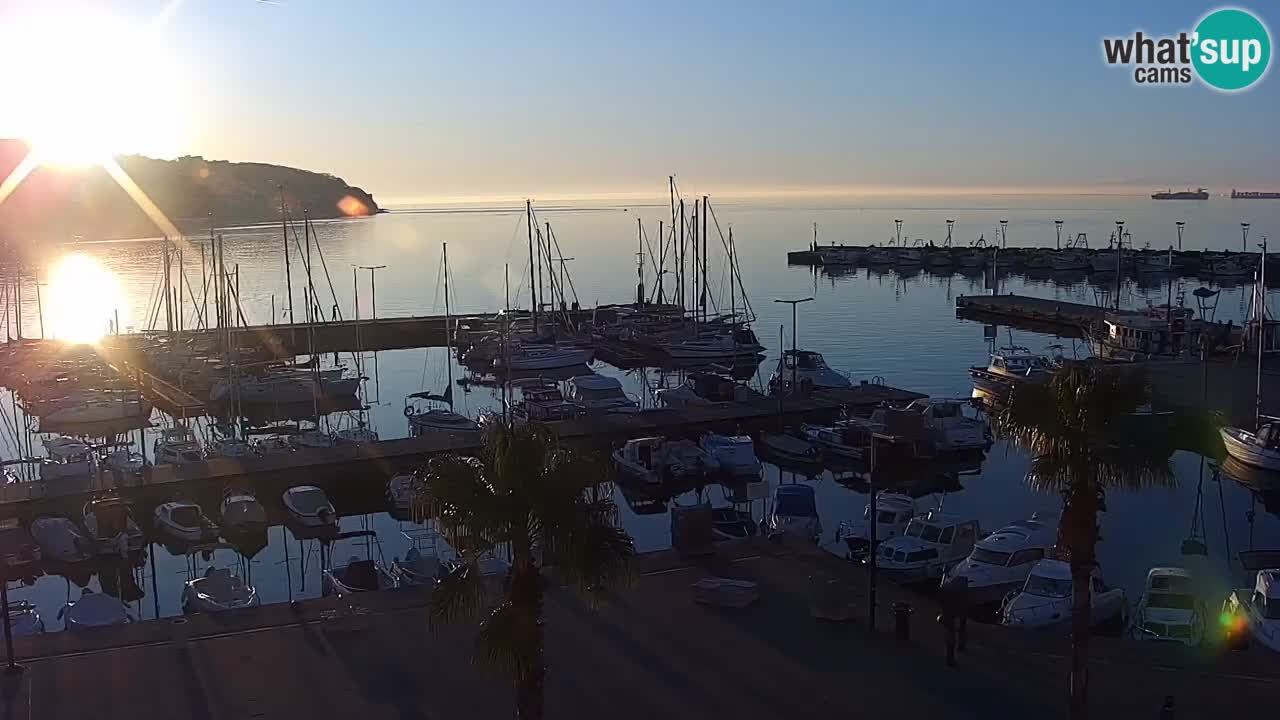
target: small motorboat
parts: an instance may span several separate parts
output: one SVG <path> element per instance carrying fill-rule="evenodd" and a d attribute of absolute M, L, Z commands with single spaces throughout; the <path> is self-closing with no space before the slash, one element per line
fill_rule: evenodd
<path fill-rule="evenodd" d="M 386 496 L 392 508 L 401 512 L 407 512 L 412 506 L 415 488 L 416 476 L 412 473 L 401 473 L 392 477 L 388 482 Z"/>
<path fill-rule="evenodd" d="M 829 367 L 821 353 L 807 350 L 785 350 L 768 382 L 768 388 L 772 394 L 787 390 L 793 381 L 802 388 L 821 390 L 851 387 L 852 383 L 848 377 Z"/>
<path fill-rule="evenodd" d="M 1207 609 L 1197 591 L 1193 577 L 1187 569 L 1176 567 L 1156 567 L 1149 571 L 1144 592 L 1138 603 L 1133 620 L 1132 634 L 1136 639 L 1172 642 L 1190 646 L 1198 646 L 1205 639 Z"/>
<path fill-rule="evenodd" d="M 411 394 L 406 399 L 404 414 L 408 421 L 411 437 L 442 432 L 479 439 L 482 427 L 475 421 L 451 410 L 451 391 L 447 390 L 445 395 L 436 395 L 424 392 Z"/>
<path fill-rule="evenodd" d="M 753 332 L 749 327 L 738 327 L 724 334 L 672 343 L 666 343 L 659 346 L 671 359 L 678 360 L 715 361 L 750 357 L 763 353 L 764 349 Z"/>
<path fill-rule="evenodd" d="M 745 539 L 756 535 L 759 527 L 749 512 L 727 506 L 711 508 L 712 531 L 716 539 L 728 541 Z"/>
<path fill-rule="evenodd" d="M 335 595 L 339 597 L 355 593 L 379 591 L 398 587 L 398 580 L 387 568 L 382 561 L 382 550 L 374 531 L 362 530 L 343 533 L 334 540 L 335 550 L 337 542 L 359 538 L 371 538 L 373 543 L 378 549 L 379 559 L 375 561 L 371 558 L 362 559 L 352 554 L 345 565 L 333 566 L 325 570 L 322 579 L 322 596 Z"/>
<path fill-rule="evenodd" d="M 1073 601 L 1071 569 L 1067 562 L 1047 558 L 1036 563 L 1031 570 L 1021 590 L 1011 592 L 1003 602 L 1000 612 L 1001 624 L 1012 627 L 1037 628 L 1070 622 Z M 1102 580 L 1100 571 L 1095 567 L 1091 574 L 1091 626 L 1098 626 L 1124 616 L 1127 611 L 1127 603 L 1123 589 L 1108 587 Z"/>
<path fill-rule="evenodd" d="M 258 454 L 253 445 L 239 438 L 229 436 L 220 438 L 210 444 L 209 453 L 212 457 L 230 459 L 237 459 L 254 457 Z"/>
<path fill-rule="evenodd" d="M 967 579 L 967 599 L 972 606 L 999 602 L 1012 590 L 1023 586 L 1032 568 L 1040 560 L 1053 555 L 1057 532 L 1057 515 L 1034 513 L 1030 518 L 1010 524 L 980 539 L 966 558 L 946 573 L 944 581 L 960 577 Z"/>
<path fill-rule="evenodd" d="M 59 615 L 67 630 L 79 630 L 125 624 L 134 621 L 125 605 L 117 598 L 85 588 L 77 601 L 68 603 L 60 610 Z"/>
<path fill-rule="evenodd" d="M 9 619 L 12 635 L 16 637 L 28 637 L 44 633 L 45 625 L 34 604 L 26 600 L 16 600 L 9 603 Z"/>
<path fill-rule="evenodd" d="M 429 528 L 402 531 L 401 535 L 408 541 L 409 547 L 404 558 L 393 560 L 391 572 L 397 579 L 399 586 L 427 586 L 432 587 L 437 584 L 443 565 L 437 554 L 439 535 Z"/>
<path fill-rule="evenodd" d="M 705 433 L 699 440 L 700 447 L 718 462 L 721 472 L 735 477 L 750 476 L 759 476 L 762 466 L 754 451 L 754 443 L 749 435 L 723 435 L 715 433 Z"/>
<path fill-rule="evenodd" d="M 720 468 L 716 459 L 690 440 L 669 440 L 659 436 L 631 439 L 611 455 L 618 472 L 651 483 L 659 483 L 668 478 L 677 479 L 688 479 L 704 477 Z"/>
<path fill-rule="evenodd" d="M 690 407 L 720 406 L 729 404 L 746 402 L 764 398 L 761 394 L 744 383 L 737 382 L 729 375 L 707 372 L 694 372 L 687 375 L 683 383 L 671 388 L 660 388 L 655 393 L 655 401 L 662 406 L 679 409 Z"/>
<path fill-rule="evenodd" d="M 160 437 L 155 440 L 153 447 L 154 464 L 161 465 L 167 464 L 180 465 L 202 462 L 206 459 L 202 448 L 189 429 L 180 425 L 176 425 L 163 431 Z"/>
<path fill-rule="evenodd" d="M 156 529 L 177 540 L 193 543 L 217 539 L 219 532 L 218 526 L 211 521 L 197 504 L 189 501 L 181 500 L 159 504 L 154 510 L 154 520 Z"/>
<path fill-rule="evenodd" d="M 547 346 L 517 345 L 510 348 L 508 358 L 500 354 L 492 360 L 494 369 L 512 371 L 544 370 L 574 367 L 591 363 L 594 357 L 594 349 L 553 345 Z"/>
<path fill-rule="evenodd" d="M 266 510 L 253 494 L 248 491 L 229 487 L 224 493 L 221 504 L 220 515 L 222 527 L 227 533 L 251 533 L 266 528 L 268 524 Z"/>
<path fill-rule="evenodd" d="M 885 490 L 877 491 L 876 502 L 876 542 L 880 543 L 900 535 L 904 532 L 911 518 L 918 514 L 917 502 L 909 496 Z M 867 502 L 861 521 L 841 522 L 836 531 L 836 540 L 845 542 L 849 559 L 860 558 L 868 552 L 871 544 L 870 521 L 871 503 Z"/>
<path fill-rule="evenodd" d="M 72 564 L 82 562 L 91 558 L 96 552 L 94 540 L 82 530 L 78 524 L 66 517 L 45 515 L 35 518 L 30 525 L 31 535 L 40 547 L 44 560 Z"/>
<path fill-rule="evenodd" d="M 925 428 L 933 440 L 938 452 L 961 452 L 969 450 L 984 450 L 992 446 L 993 438 L 989 423 L 985 418 L 979 416 L 980 403 L 976 403 L 970 398 L 951 400 L 929 398 L 914 401 L 907 406 L 906 411 L 917 412 L 922 416 Z"/>
<path fill-rule="evenodd" d="M 283 503 L 291 519 L 304 527 L 319 528 L 337 528 L 338 518 L 335 509 L 322 489 L 315 486 L 304 485 L 290 488 L 284 492 L 282 497 Z"/>
<path fill-rule="evenodd" d="M 1231 621 L 1229 630 L 1236 639 L 1241 639 L 1246 630 L 1249 638 L 1274 652 L 1280 652 L 1280 568 L 1259 569 L 1252 587 L 1236 588 L 1223 605 L 1223 616 Z M 1247 553 L 1241 553 L 1242 561 Z M 1247 570 L 1250 564 L 1244 563 Z"/>
<path fill-rule="evenodd" d="M 43 444 L 47 457 L 40 465 L 40 479 L 47 482 L 75 479 L 87 479 L 92 477 L 94 469 L 92 448 L 87 444 L 77 439 L 61 436 L 57 436 L 43 440 Z"/>
<path fill-rule="evenodd" d="M 15 519 L 11 519 L 0 525 L 0 566 L 5 570 L 5 577 L 13 579 L 37 575 L 42 555 L 40 546 L 32 536 L 30 532 Z"/>
<path fill-rule="evenodd" d="M 185 583 L 182 596 L 182 605 L 184 613 L 189 614 L 199 612 L 214 612 L 258 606 L 260 602 L 256 589 L 226 568 L 209 567 L 203 576 Z"/>
<path fill-rule="evenodd" d="M 822 525 L 817 511 L 814 487 L 807 485 L 779 485 L 775 491 L 772 511 L 769 518 L 769 535 L 773 537 L 785 534 L 802 538 L 817 543 L 822 533 Z"/>
<path fill-rule="evenodd" d="M 1280 423 L 1266 422 L 1260 426 L 1256 432 L 1234 427 L 1221 427 L 1220 432 L 1227 454 L 1237 461 L 1250 466 L 1272 471 L 1280 471 Z"/>
<path fill-rule="evenodd" d="M 787 461 L 816 465 L 820 463 L 822 455 L 820 447 L 814 442 L 783 433 L 760 433 L 760 439 L 762 448 L 769 456 Z"/>
<path fill-rule="evenodd" d="M 83 512 L 84 526 L 91 538 L 95 541 L 97 550 L 101 554 L 123 554 L 141 551 L 145 543 L 143 532 L 133 519 L 130 502 L 117 496 L 108 496 L 91 500 L 84 505 Z"/>
<path fill-rule="evenodd" d="M 913 517 L 901 535 L 880 544 L 874 560 L 879 571 L 898 582 L 905 584 L 939 581 L 951 567 L 957 564 L 970 554 L 979 535 L 979 524 L 976 520 L 934 510 Z"/>
<path fill-rule="evenodd" d="M 620 381 L 612 377 L 595 374 L 573 376 L 568 382 L 569 393 L 568 401 L 577 405 L 589 414 L 608 413 L 635 413 L 640 411 L 639 403 L 626 395 Z"/>
<path fill-rule="evenodd" d="M 869 457 L 872 442 L 873 426 L 869 423 L 861 421 L 839 421 L 830 426 L 805 424 L 801 428 L 806 438 L 813 443 L 821 446 L 826 456 L 851 460 L 862 460 Z"/>
<path fill-rule="evenodd" d="M 1025 347 L 1012 346 L 1002 348 L 991 354 L 988 367 L 974 366 L 970 368 L 970 374 L 975 385 L 989 391 L 1003 393 L 1021 383 L 1047 383 L 1054 371 L 1053 364 L 1048 357 L 1035 354 Z"/>
<path fill-rule="evenodd" d="M 125 447 L 118 447 L 108 454 L 103 464 L 103 468 L 109 472 L 117 472 L 127 476 L 140 476 L 146 466 L 146 461 L 140 453 L 134 452 Z"/>

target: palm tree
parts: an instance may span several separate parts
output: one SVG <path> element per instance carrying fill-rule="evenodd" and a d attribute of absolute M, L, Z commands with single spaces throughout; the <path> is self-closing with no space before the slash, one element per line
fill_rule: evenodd
<path fill-rule="evenodd" d="M 1090 578 L 1096 563 L 1095 547 L 1099 537 L 1098 513 L 1105 510 L 1105 491 L 1110 488 L 1136 488 L 1170 484 L 1174 480 L 1169 460 L 1173 447 L 1170 427 L 1135 413 L 1148 404 L 1151 390 L 1141 372 L 1093 364 L 1072 364 L 1058 371 L 1048 384 L 1022 383 L 1014 389 L 1006 405 L 995 414 L 993 425 L 996 435 L 1025 450 L 1032 457 L 1026 480 L 1036 490 L 1062 493 L 1063 505 L 1057 545 L 1070 564 L 1073 586 L 1071 682 L 1071 717 L 1077 720 L 1087 717 L 1087 664 L 1091 609 Z"/>
<path fill-rule="evenodd" d="M 486 434 L 479 456 L 439 455 L 418 472 L 413 505 L 420 518 L 433 520 L 462 560 L 440 583 L 432 595 L 428 615 L 431 626 L 482 617 L 473 654 L 473 663 L 513 681 L 518 716 L 527 720 L 543 718 L 544 686 L 543 567 L 554 566 L 559 580 L 586 593 L 593 601 L 630 581 L 633 540 L 617 525 L 617 513 L 607 486 L 608 468 L 597 456 L 566 450 L 545 430 L 499 424 Z M 499 592 L 480 572 L 479 560 L 483 554 L 508 552 L 512 567 Z"/>

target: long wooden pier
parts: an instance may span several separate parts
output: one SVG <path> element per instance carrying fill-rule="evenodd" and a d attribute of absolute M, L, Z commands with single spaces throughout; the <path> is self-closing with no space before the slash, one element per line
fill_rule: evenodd
<path fill-rule="evenodd" d="M 39 481 L 0 485 L 0 516 L 27 514 L 52 505 L 75 509 L 91 496 L 110 488 L 135 499 L 162 500 L 211 487 L 222 489 L 230 484 L 275 487 L 301 483 L 377 487 L 395 473 L 411 469 L 432 455 L 449 452 L 470 452 L 479 448 L 477 435 L 439 432 L 423 436 L 249 458 L 222 458 L 179 466 L 165 465 L 147 467 L 141 477 L 117 477 L 105 475 L 79 483 L 63 481 L 51 486 Z M 685 436 L 711 429 L 742 431 L 777 427 L 785 416 L 788 420 L 832 418 L 843 409 L 864 413 L 883 403 L 903 404 L 926 396 L 918 393 L 877 384 L 865 383 L 848 389 L 817 392 L 808 397 L 772 398 L 679 409 L 656 409 L 627 414 L 601 414 L 546 424 L 564 441 L 586 447 L 608 447 L 622 440 L 649 435 Z"/>

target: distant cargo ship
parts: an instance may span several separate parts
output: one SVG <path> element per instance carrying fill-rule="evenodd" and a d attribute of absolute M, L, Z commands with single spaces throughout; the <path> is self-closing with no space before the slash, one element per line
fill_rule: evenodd
<path fill-rule="evenodd" d="M 1245 191 L 1239 191 L 1232 189 L 1231 196 L 1232 199 L 1280 199 L 1280 192 L 1267 192 Z"/>
<path fill-rule="evenodd" d="M 1199 188 L 1195 191 L 1189 190 L 1174 192 L 1170 190 L 1156 192 L 1151 195 L 1151 199 L 1162 200 L 1205 200 L 1209 198 L 1209 194 L 1206 188 Z"/>

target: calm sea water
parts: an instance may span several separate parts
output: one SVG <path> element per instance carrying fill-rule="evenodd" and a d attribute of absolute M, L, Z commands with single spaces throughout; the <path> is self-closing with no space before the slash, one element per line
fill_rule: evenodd
<path fill-rule="evenodd" d="M 755 329 L 770 352 L 759 373 L 765 379 L 777 358 L 780 327 L 790 343 L 790 308 L 773 300 L 813 296 L 799 311 L 799 345 L 824 352 L 829 363 L 858 379 L 882 378 L 885 383 L 938 396 L 968 396 L 968 366 L 985 362 L 989 347 L 980 324 L 955 319 L 954 297 L 987 292 L 981 277 L 860 271 L 835 275 L 786 264 L 786 250 L 807 247 L 817 222 L 820 243 L 882 243 L 894 234 L 894 219 L 902 219 L 904 238 L 943 241 L 947 219 L 955 219 L 954 242 L 964 245 L 980 236 L 994 242 L 999 220 L 1007 219 L 1010 246 L 1053 246 L 1055 220 L 1064 220 L 1064 235 L 1086 234 L 1092 247 L 1104 247 L 1116 220 L 1124 220 L 1136 247 L 1165 248 L 1176 242 L 1175 221 L 1187 222 L 1183 248 L 1241 249 L 1241 222 L 1251 222 L 1248 246 L 1280 228 L 1280 201 L 1163 202 L 1106 196 L 861 199 L 860 200 L 715 202 L 709 282 L 719 302 L 728 305 L 728 276 L 715 223 L 727 235 L 731 225 L 745 285 L 757 317 Z M 529 281 L 524 208 L 467 208 L 407 209 L 370 219 L 317 224 L 320 252 L 314 280 L 322 305 L 336 304 L 350 318 L 358 288 L 361 317 L 442 313 L 441 244 L 448 242 L 454 313 L 462 315 L 502 308 L 506 276 L 512 306 L 527 306 Z M 1225 559 L 1242 548 L 1280 546 L 1280 496 L 1259 494 L 1231 480 L 1215 481 L 1196 456 L 1180 452 L 1173 459 L 1178 481 L 1174 488 L 1109 494 L 1100 553 L 1103 571 L 1110 581 L 1125 587 L 1135 602 L 1149 567 L 1164 564 L 1187 565 L 1210 577 L 1224 592 L 1233 577 Z M 538 210 L 539 220 L 551 223 L 581 304 L 631 301 L 636 288 L 637 217 L 656 252 L 659 220 L 670 221 L 666 201 L 630 206 L 581 205 Z M 157 241 L 51 245 L 43 251 L 31 273 L 45 283 L 69 254 L 84 254 L 108 269 L 118 286 L 83 307 L 101 316 L 101 324 L 119 314 L 121 327 L 145 328 L 160 281 L 161 249 Z M 1032 491 L 1022 482 L 1028 458 L 997 443 L 977 473 L 960 477 L 962 488 L 945 496 L 946 509 L 977 517 L 986 530 L 1061 505 L 1058 497 Z M 252 324 L 287 320 L 285 280 L 279 227 L 224 229 L 226 267 L 239 269 L 241 306 Z M 365 356 L 371 423 L 383 438 L 404 437 L 403 398 L 413 391 L 442 388 L 446 375 L 443 349 L 382 352 Z M 315 543 L 299 543 L 278 526 L 251 562 L 253 580 L 266 603 L 319 594 L 320 553 Z M 133 605 L 142 617 L 175 614 L 190 560 L 154 545 L 154 560 L 139 571 L 144 596 Z M 859 517 L 868 497 L 825 474 L 811 480 L 768 468 L 770 482 L 814 482 L 828 539 L 839 521 Z M 1093 303 L 1096 291 L 1085 276 L 1030 278 L 1014 275 L 1003 281 L 1000 290 Z M 344 517 L 343 529 L 375 528 L 387 559 L 404 554 L 403 524 L 383 513 Z M 46 577 L 12 595 L 36 601 L 52 630 L 59 605 L 78 591 L 61 577 Z M 623 520 L 643 551 L 669 546 L 668 515 L 638 515 L 621 501 Z M 1251 287 L 1222 287 L 1218 319 L 1239 318 L 1246 312 Z M 1166 301 L 1168 285 L 1125 283 L 1124 302 L 1139 306 Z M 652 392 L 653 374 L 623 373 L 597 362 L 596 371 L 620 376 L 631 393 L 644 399 Z M 1001 328 L 999 340 L 1038 348 L 1072 341 Z M 473 414 L 497 404 L 490 389 L 455 394 L 460 410 Z M 199 238 L 182 258 L 195 296 L 200 297 Z M 1179 547 L 1194 529 L 1210 546 L 1209 558 L 1183 558 Z M 37 304 L 29 286 L 24 293 L 24 326 L 28 335 L 39 335 Z M 294 254 L 295 313 L 300 320 L 302 274 Z M 12 431 L 4 430 L 0 449 L 7 458 L 16 454 Z M 1201 282 L 1175 279 L 1173 293 L 1192 291 Z M 240 562 L 233 551 L 218 551 L 214 565 Z M 368 272 L 356 266 L 376 266 L 376 301 Z M 186 325 L 195 325 L 194 307 L 186 300 Z M 717 502 L 722 491 L 715 485 L 706 494 Z"/>

